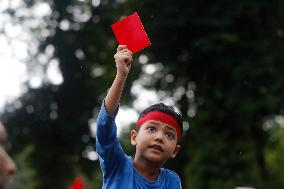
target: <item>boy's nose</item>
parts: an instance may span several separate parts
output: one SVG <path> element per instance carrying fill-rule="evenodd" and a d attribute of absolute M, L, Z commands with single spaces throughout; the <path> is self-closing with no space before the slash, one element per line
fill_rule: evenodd
<path fill-rule="evenodd" d="M 155 139 L 155 141 L 157 141 L 161 143 L 163 143 L 163 139 L 164 141 L 163 137 L 164 137 L 162 132 L 156 132 Z"/>

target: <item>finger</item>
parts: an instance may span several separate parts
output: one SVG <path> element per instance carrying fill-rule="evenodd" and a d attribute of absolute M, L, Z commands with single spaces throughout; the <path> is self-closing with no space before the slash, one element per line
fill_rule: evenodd
<path fill-rule="evenodd" d="M 130 56 L 132 56 L 131 50 L 130 52 L 128 49 L 124 49 L 120 51 L 119 50 L 118 54 L 122 55 L 126 54 Z"/>
<path fill-rule="evenodd" d="M 122 54 L 118 55 L 116 55 L 118 54 L 114 55 L 114 58 L 118 60 L 122 60 L 128 58 L 132 58 L 130 56 L 126 55 L 120 55 Z"/>
<path fill-rule="evenodd" d="M 123 47 L 119 52 L 118 50 L 118 53 L 122 53 L 126 52 L 130 54 L 132 57 L 133 54 L 127 47 L 126 45 L 124 49 Z"/>
<path fill-rule="evenodd" d="M 114 59 L 119 59 L 130 58 L 132 62 L 132 55 L 128 52 L 124 52 L 126 53 L 117 53 L 114 55 Z"/>
<path fill-rule="evenodd" d="M 130 51 L 126 48 L 125 48 L 121 50 L 120 49 L 119 53 L 129 52 Z"/>
<path fill-rule="evenodd" d="M 127 67 L 131 66 L 131 62 L 134 60 L 131 58 L 130 58 L 127 66 L 129 66 Z"/>
<path fill-rule="evenodd" d="M 119 55 L 125 55 L 131 57 L 132 57 L 132 54 L 126 51 L 127 52 L 119 53 Z"/>
<path fill-rule="evenodd" d="M 127 49 L 130 54 L 131 52 L 131 55 L 133 55 L 132 51 L 131 51 L 128 49 Z"/>
<path fill-rule="evenodd" d="M 119 54 L 117 52 L 114 56 L 115 59 L 118 58 Z"/>
<path fill-rule="evenodd" d="M 132 60 L 133 61 L 132 57 L 129 57 L 127 60 L 127 65 L 126 63 L 127 66 L 131 65 Z"/>
<path fill-rule="evenodd" d="M 130 61 L 127 66 L 129 70 L 130 69 L 131 69 L 132 64 L 131 63 Z"/>
<path fill-rule="evenodd" d="M 120 58 L 123 59 L 131 59 L 131 56 L 125 55 L 121 55 Z"/>
<path fill-rule="evenodd" d="M 133 54 L 127 47 L 123 49 L 119 52 L 127 52 L 131 54 Z"/>
<path fill-rule="evenodd" d="M 121 56 L 121 58 L 124 62 L 125 64 L 126 62 L 127 67 L 130 62 L 131 62 L 132 58 L 130 56 L 124 55 L 125 56 Z"/>
<path fill-rule="evenodd" d="M 118 52 L 124 49 L 127 49 L 127 46 L 125 45 L 119 45 L 117 49 L 117 53 Z"/>

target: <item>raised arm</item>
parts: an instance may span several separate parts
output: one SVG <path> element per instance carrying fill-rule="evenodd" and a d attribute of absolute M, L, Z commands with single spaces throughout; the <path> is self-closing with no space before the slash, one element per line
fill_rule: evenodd
<path fill-rule="evenodd" d="M 130 50 L 128 50 L 126 45 L 119 45 L 117 49 L 117 53 L 114 56 L 115 61 L 117 70 L 117 73 L 113 82 L 110 89 L 109 90 L 105 99 L 105 107 L 107 111 L 110 115 L 114 114 L 116 109 L 119 104 L 122 93 L 124 86 L 126 80 L 128 75 L 131 68 L 132 58 L 132 54 Z"/>
<path fill-rule="evenodd" d="M 114 56 L 115 62 L 116 63 L 117 73 L 112 85 L 110 88 L 104 101 L 104 105 L 101 109 L 97 119 L 96 140 L 96 150 L 99 155 L 100 163 L 102 170 L 104 174 L 104 178 L 111 178 L 114 172 L 119 168 L 125 157 L 124 152 L 120 145 L 119 141 L 117 137 L 117 127 L 116 127 L 114 114 L 119 104 L 124 85 L 131 67 L 132 57 L 132 53 L 128 50 L 126 46 L 121 45 L 117 48 L 117 52 Z"/>

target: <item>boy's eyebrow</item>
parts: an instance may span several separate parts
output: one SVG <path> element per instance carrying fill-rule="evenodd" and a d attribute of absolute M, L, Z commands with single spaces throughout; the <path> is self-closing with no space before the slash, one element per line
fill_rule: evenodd
<path fill-rule="evenodd" d="M 156 122 L 158 121 L 150 121 L 152 120 L 149 121 L 147 122 L 155 125 L 157 125 L 160 124 Z"/>
<path fill-rule="evenodd" d="M 175 132 L 177 131 L 172 127 L 165 125 L 166 128 L 171 130 Z"/>
<path fill-rule="evenodd" d="M 177 131 L 172 127 L 165 124 L 165 126 L 166 128 L 171 130 L 175 132 Z M 150 121 L 147 123 L 149 123 L 157 125 L 160 124 L 155 121 Z"/>

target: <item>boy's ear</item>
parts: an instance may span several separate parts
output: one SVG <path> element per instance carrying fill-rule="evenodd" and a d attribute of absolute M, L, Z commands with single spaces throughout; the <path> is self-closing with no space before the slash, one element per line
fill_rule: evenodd
<path fill-rule="evenodd" d="M 131 140 L 131 144 L 134 146 L 136 146 L 137 142 L 136 141 L 137 134 L 138 134 L 136 130 L 131 130 L 130 136 Z"/>
<path fill-rule="evenodd" d="M 180 145 L 176 145 L 176 146 L 171 156 L 171 158 L 175 158 L 179 151 L 180 151 L 181 147 Z"/>

